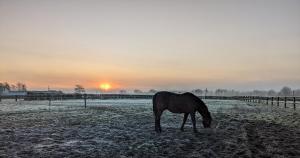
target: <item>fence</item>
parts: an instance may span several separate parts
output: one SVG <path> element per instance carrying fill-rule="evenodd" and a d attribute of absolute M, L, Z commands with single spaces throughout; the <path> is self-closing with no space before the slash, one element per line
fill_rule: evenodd
<path fill-rule="evenodd" d="M 47 100 L 49 101 L 49 105 L 51 105 L 51 101 L 56 100 L 62 100 L 79 99 L 83 100 L 85 108 L 87 104 L 87 100 L 100 99 L 150 99 L 154 96 L 151 94 L 58 94 L 54 95 L 48 94 L 44 94 L 46 95 L 40 95 L 10 96 L 1 96 L 0 94 L 0 103 L 2 99 L 15 99 L 15 101 L 22 99 L 30 101 L 37 100 Z M 273 97 L 251 96 L 198 96 L 199 98 L 204 99 L 228 100 L 239 100 L 248 102 L 259 103 L 274 106 L 283 106 L 286 108 L 292 105 L 295 110 L 298 104 L 300 104 L 300 97 Z"/>
<path fill-rule="evenodd" d="M 240 99 L 241 100 L 243 100 L 247 102 L 259 103 L 274 106 L 284 106 L 284 108 L 291 106 L 292 106 L 295 110 L 300 101 L 300 97 L 270 97 L 252 96 L 245 96 Z"/>

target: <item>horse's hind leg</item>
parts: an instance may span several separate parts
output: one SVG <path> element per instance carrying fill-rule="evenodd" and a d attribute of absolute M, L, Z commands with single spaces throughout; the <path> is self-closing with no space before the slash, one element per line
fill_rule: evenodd
<path fill-rule="evenodd" d="M 191 118 L 193 126 L 193 129 L 195 133 L 197 132 L 196 125 L 195 112 L 191 112 L 193 113 L 189 113 L 191 114 Z"/>
<path fill-rule="evenodd" d="M 183 131 L 184 131 L 184 126 L 186 122 L 188 115 L 188 113 L 185 113 L 184 116 L 183 122 L 181 127 L 180 130 Z"/>
<path fill-rule="evenodd" d="M 160 120 L 162 112 L 163 111 L 159 111 L 159 109 L 155 115 L 155 131 L 159 133 L 159 132 L 163 131 L 161 129 Z"/>

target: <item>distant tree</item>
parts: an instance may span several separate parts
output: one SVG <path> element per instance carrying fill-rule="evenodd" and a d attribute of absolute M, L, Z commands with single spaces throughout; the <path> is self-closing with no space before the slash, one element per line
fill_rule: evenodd
<path fill-rule="evenodd" d="M 120 90 L 119 93 L 122 94 L 126 94 L 128 92 L 125 90 Z"/>
<path fill-rule="evenodd" d="M 266 96 L 268 92 L 266 91 L 258 90 L 254 90 L 253 93 L 253 95 L 258 96 Z"/>
<path fill-rule="evenodd" d="M 18 82 L 16 87 L 18 91 L 26 91 L 26 85 L 22 83 L 19 82 L 19 84 Z"/>
<path fill-rule="evenodd" d="M 215 95 L 219 96 L 223 96 L 227 95 L 228 90 L 224 89 L 218 89 L 215 91 Z"/>
<path fill-rule="evenodd" d="M 281 96 L 291 96 L 292 95 L 292 91 L 291 88 L 290 88 L 286 86 L 282 88 L 279 93 Z"/>
<path fill-rule="evenodd" d="M 154 89 L 150 89 L 149 92 L 149 93 L 153 93 L 153 94 L 157 92 L 158 91 Z"/>
<path fill-rule="evenodd" d="M 0 93 L 4 93 L 2 92 L 6 89 L 5 88 L 3 83 L 0 83 Z"/>
<path fill-rule="evenodd" d="M 196 89 L 191 92 L 194 93 L 197 95 L 202 95 L 203 94 L 203 90 L 199 89 Z"/>
<path fill-rule="evenodd" d="M 79 85 L 75 85 L 75 89 L 74 87 L 75 94 L 76 93 L 80 94 L 85 92 L 85 90 L 83 86 Z"/>
<path fill-rule="evenodd" d="M 277 93 L 273 90 L 269 90 L 268 92 L 268 96 L 276 96 Z"/>
<path fill-rule="evenodd" d="M 294 96 L 300 96 L 300 89 L 296 89 L 295 91 L 294 89 Z"/>
<path fill-rule="evenodd" d="M 11 89 L 11 85 L 10 87 L 9 83 L 5 82 L 4 83 L 0 83 L 0 91 L 1 93 L 5 91 L 10 91 Z"/>
<path fill-rule="evenodd" d="M 233 90 L 231 90 L 231 95 L 233 96 L 237 96 L 241 95 L 239 91 Z"/>
<path fill-rule="evenodd" d="M 141 90 L 137 89 L 136 90 L 135 88 L 134 93 L 143 93 Z"/>
<path fill-rule="evenodd" d="M 209 91 L 208 90 L 206 87 L 205 92 L 205 96 L 207 96 Z"/>
<path fill-rule="evenodd" d="M 7 86 L 11 88 L 8 90 L 15 91 L 17 90 L 17 87 L 13 84 L 9 85 L 11 86 L 7 85 Z"/>

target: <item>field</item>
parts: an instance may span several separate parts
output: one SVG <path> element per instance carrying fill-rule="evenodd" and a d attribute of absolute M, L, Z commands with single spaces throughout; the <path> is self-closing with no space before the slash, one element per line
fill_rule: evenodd
<path fill-rule="evenodd" d="M 204 100 L 213 116 L 213 129 L 204 129 L 201 123 L 201 116 L 197 113 L 197 123 L 198 133 L 193 133 L 191 122 L 189 117 L 183 133 L 179 129 L 184 115 L 165 112 L 162 117 L 162 134 L 154 133 L 154 121 L 151 100 L 88 100 L 87 108 L 85 109 L 82 101 L 77 100 L 59 101 L 53 101 L 50 107 L 47 101 L 27 101 L 1 100 L 0 105 L 0 157 L 123 157 L 244 157 L 300 157 L 300 117 L 299 110 L 294 110 L 290 108 L 285 109 L 281 107 L 251 104 L 240 101 Z"/>

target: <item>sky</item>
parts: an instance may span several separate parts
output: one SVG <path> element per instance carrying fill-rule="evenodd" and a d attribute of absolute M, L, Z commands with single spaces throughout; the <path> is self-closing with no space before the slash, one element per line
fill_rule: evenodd
<path fill-rule="evenodd" d="M 294 88 L 300 88 L 300 0 L 208 0 L 204 1 L 198 0 L 112 0 L 106 1 L 94 0 L 28 0 L 24 1 L 12 0 L 0 0 L 0 82 L 23 82 L 31 89 L 45 89 L 49 86 L 58 89 L 72 89 L 75 84 L 80 84 L 87 88 L 97 88 L 102 83 L 110 83 L 113 89 L 151 89 L 166 90 L 177 89 L 188 90 L 198 88 L 207 88 L 211 89 L 224 88 L 241 90 L 264 89 L 279 89 L 285 85 Z"/>

